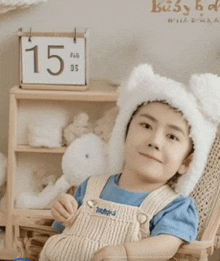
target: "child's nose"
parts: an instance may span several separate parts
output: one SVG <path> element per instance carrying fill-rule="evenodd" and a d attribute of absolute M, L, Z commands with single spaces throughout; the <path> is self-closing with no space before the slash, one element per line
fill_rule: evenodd
<path fill-rule="evenodd" d="M 162 146 L 162 142 L 163 136 L 161 131 L 156 131 L 158 132 L 153 133 L 149 139 L 148 140 L 148 146 L 151 147 L 155 148 L 156 150 L 160 150 L 161 146 Z"/>
<path fill-rule="evenodd" d="M 157 150 L 159 150 L 159 146 L 156 145 L 152 143 L 149 143 L 148 145 L 149 147 L 153 147 Z"/>

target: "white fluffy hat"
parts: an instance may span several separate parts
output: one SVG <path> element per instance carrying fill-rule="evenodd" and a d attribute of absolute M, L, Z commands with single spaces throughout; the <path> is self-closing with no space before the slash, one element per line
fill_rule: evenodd
<path fill-rule="evenodd" d="M 207 159 L 216 135 L 218 124 L 220 121 L 220 77 L 210 74 L 192 75 L 189 86 L 187 87 L 180 83 L 165 77 L 155 74 L 151 66 L 147 64 L 142 64 L 133 70 L 129 79 L 125 84 L 120 87 L 119 94 L 118 105 L 120 109 L 111 137 L 109 147 L 109 164 L 111 173 L 118 173 L 122 172 L 124 160 L 124 142 L 127 125 L 133 113 L 137 108 L 137 106 L 145 102 L 164 100 L 173 107 L 179 109 L 184 115 L 191 126 L 191 135 L 194 145 L 194 157 L 192 166 L 187 174 L 183 175 L 179 178 L 175 188 L 175 191 L 185 196 L 189 195 L 200 178 L 206 165 Z"/>

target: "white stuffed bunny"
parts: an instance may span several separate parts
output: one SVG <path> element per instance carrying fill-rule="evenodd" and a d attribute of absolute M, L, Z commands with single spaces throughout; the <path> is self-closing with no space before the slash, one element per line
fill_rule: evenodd
<path fill-rule="evenodd" d="M 26 192 L 21 194 L 19 199 L 19 203 L 20 207 L 26 208 L 43 209 L 50 208 L 51 204 L 57 196 L 59 196 L 62 192 L 66 192 L 70 187 L 79 185 L 82 182 L 88 177 L 94 175 L 98 175 L 105 174 L 107 160 L 105 154 L 105 142 L 98 136 L 92 133 L 89 133 L 77 139 L 71 143 L 64 154 L 62 159 L 62 163 L 63 175 L 58 179 L 54 185 L 50 184 L 43 189 L 43 191 L 38 194 L 31 194 Z"/>

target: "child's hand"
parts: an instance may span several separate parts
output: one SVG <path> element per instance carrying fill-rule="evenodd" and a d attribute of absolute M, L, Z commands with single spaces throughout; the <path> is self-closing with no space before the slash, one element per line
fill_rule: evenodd
<path fill-rule="evenodd" d="M 70 222 L 78 207 L 78 203 L 77 202 L 73 196 L 68 194 L 61 194 L 53 203 L 51 209 L 51 213 L 53 218 L 57 221 L 61 223 L 65 226 L 69 225 Z"/>
<path fill-rule="evenodd" d="M 127 261 L 127 256 L 126 251 L 123 245 L 118 245 L 116 246 L 110 246 L 104 247 L 100 249 L 96 252 L 95 252 L 91 261 Z"/>

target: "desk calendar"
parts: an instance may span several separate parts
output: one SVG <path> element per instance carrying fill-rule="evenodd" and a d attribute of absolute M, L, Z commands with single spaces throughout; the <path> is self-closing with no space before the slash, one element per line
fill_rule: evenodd
<path fill-rule="evenodd" d="M 85 90 L 88 83 L 87 78 L 87 36 L 86 31 L 78 33 L 76 29 L 69 33 L 34 32 L 30 29 L 29 31 L 20 30 L 18 33 L 20 45 L 20 86 L 25 89 L 74 90 Z"/>

